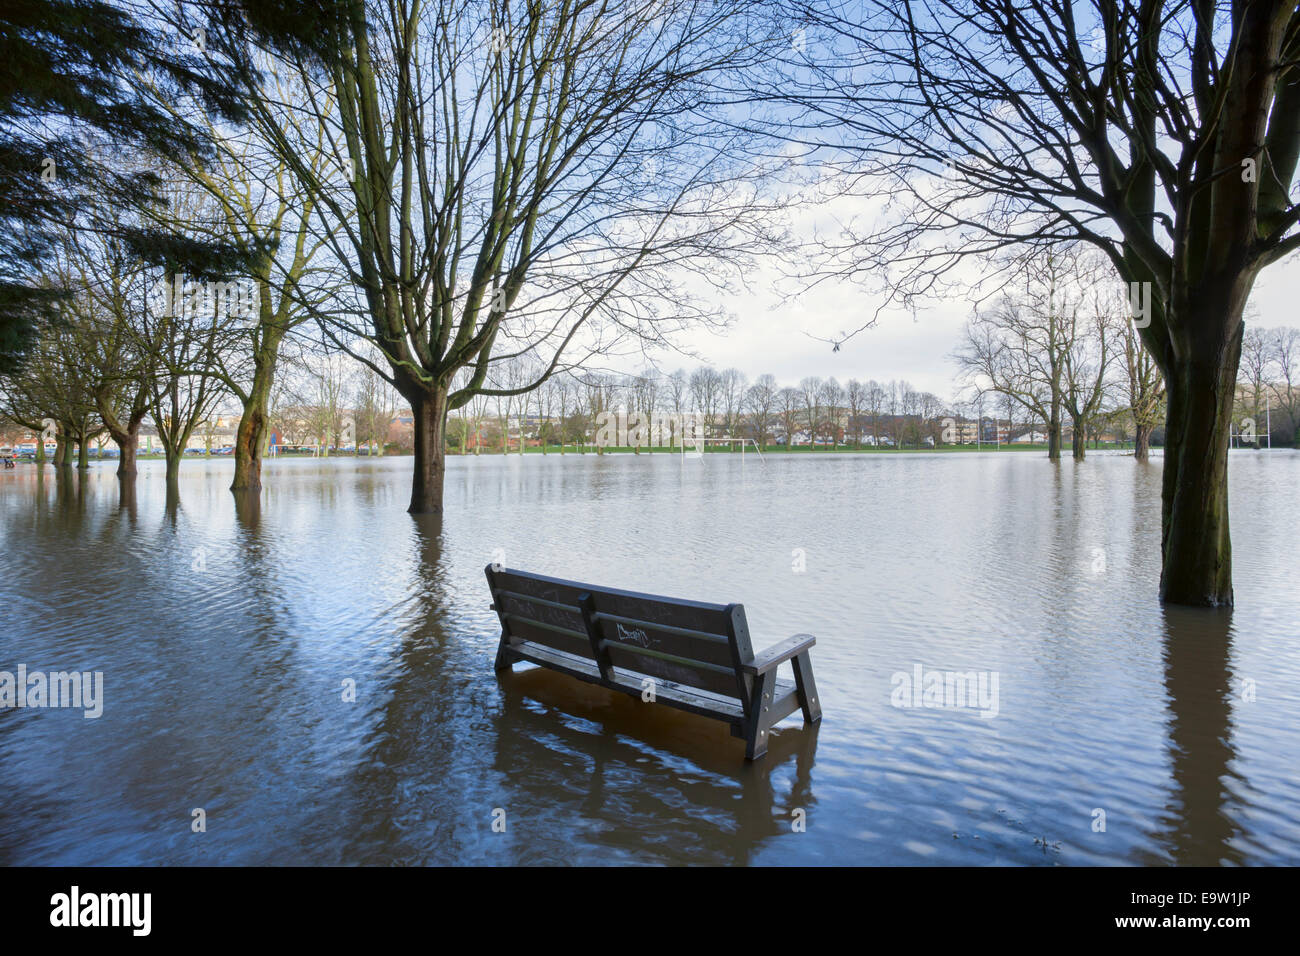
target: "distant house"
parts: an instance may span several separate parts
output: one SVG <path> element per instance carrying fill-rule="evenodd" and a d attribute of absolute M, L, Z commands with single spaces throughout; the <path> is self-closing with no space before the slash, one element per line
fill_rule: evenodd
<path fill-rule="evenodd" d="M 389 423 L 386 436 L 386 443 L 404 450 L 414 449 L 414 419 L 413 412 L 408 409 L 399 409 L 392 417 Z"/>

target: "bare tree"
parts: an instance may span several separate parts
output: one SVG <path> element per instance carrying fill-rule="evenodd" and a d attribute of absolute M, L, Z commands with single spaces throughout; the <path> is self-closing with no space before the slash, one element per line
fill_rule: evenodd
<path fill-rule="evenodd" d="M 560 423 L 559 435 L 560 443 L 560 454 L 565 455 L 566 442 L 572 422 L 570 421 L 571 411 L 576 407 L 580 392 L 579 384 L 568 374 L 552 379 L 556 384 L 557 400 Z"/>
<path fill-rule="evenodd" d="M 253 58 L 240 70 L 259 129 L 315 201 L 315 212 L 350 274 L 362 301 L 339 304 L 324 317 L 341 347 L 363 336 L 385 355 L 384 373 L 411 405 L 416 424 L 411 513 L 441 512 L 445 417 L 480 392 L 505 397 L 489 375 L 491 364 L 531 355 L 539 376 L 510 390 L 523 394 L 553 375 L 626 345 L 660 345 L 683 326 L 718 318 L 716 310 L 689 293 L 684 277 L 694 272 L 723 287 L 772 236 L 767 208 L 751 186 L 771 174 L 771 163 L 753 162 L 740 124 L 715 122 L 724 106 L 707 93 L 720 75 L 762 60 L 768 44 L 757 30 L 740 28 L 741 3 L 679 0 L 612 5 L 594 3 L 514 4 L 499 0 L 371 0 L 353 5 L 284 63 L 296 70 L 307 95 L 292 101 L 268 101 L 256 88 Z M 322 126 L 345 174 L 326 178 L 311 169 L 289 128 Z"/>
<path fill-rule="evenodd" d="M 385 380 L 370 368 L 361 366 L 356 373 L 353 403 L 354 409 L 356 446 L 358 451 L 364 443 L 369 449 L 371 455 L 383 456 L 388 436 L 389 427 L 397 410 L 395 393 Z"/>
<path fill-rule="evenodd" d="M 191 115 L 164 90 L 154 88 L 150 93 L 161 111 L 205 129 L 214 146 L 210 157 L 191 156 L 167 169 L 188 188 L 204 193 L 214 211 L 208 227 L 168 207 L 147 206 L 141 210 L 147 222 L 184 234 L 202 233 L 211 242 L 224 241 L 232 247 L 229 275 L 242 284 L 243 331 L 225 352 L 230 361 L 215 370 L 225 388 L 237 398 L 241 409 L 233 446 L 234 472 L 231 491 L 261 488 L 261 458 L 269 436 L 267 408 L 285 339 L 312 317 L 313 307 L 332 299 L 345 277 L 338 263 L 318 254 L 338 225 L 313 232 L 316 195 L 299 181 L 289 163 L 277 156 L 275 146 L 292 136 L 301 166 L 313 177 L 325 177 L 334 166 L 324 122 L 290 126 L 268 141 L 264 128 L 255 123 L 235 131 L 220 125 L 207 110 Z M 258 99 L 277 102 L 305 96 L 307 91 L 288 71 L 275 71 L 275 60 L 261 55 L 255 61 L 265 69 L 254 85 Z"/>
<path fill-rule="evenodd" d="M 1266 331 L 1257 327 L 1246 327 L 1242 339 L 1240 369 L 1238 377 L 1238 390 L 1244 390 L 1246 397 L 1246 413 L 1243 417 L 1249 417 L 1250 444 L 1258 450 L 1261 446 L 1261 432 L 1264 428 L 1262 413 L 1270 364 L 1271 353 L 1269 337 Z"/>
<path fill-rule="evenodd" d="M 1163 419 L 1164 386 L 1163 377 L 1157 364 L 1148 352 L 1141 345 L 1137 331 L 1130 322 L 1123 322 L 1120 326 L 1122 357 L 1128 412 L 1134 424 L 1134 458 L 1140 462 L 1148 462 L 1151 434 Z"/>
<path fill-rule="evenodd" d="M 1300 329 L 1288 327 L 1275 329 L 1272 333 L 1272 349 L 1275 380 L 1272 385 L 1272 395 L 1280 411 L 1286 416 L 1293 446 L 1300 447 Z"/>
<path fill-rule="evenodd" d="M 803 396 L 799 389 L 784 386 L 777 394 L 777 405 L 782 434 L 787 450 L 792 450 L 799 431 L 799 420 L 800 412 L 803 406 Z"/>
<path fill-rule="evenodd" d="M 1110 375 L 1115 358 L 1116 328 L 1127 324 L 1126 317 L 1115 315 L 1113 298 L 1095 293 L 1077 307 L 1066 309 L 1071 325 L 1068 337 L 1069 345 L 1064 354 L 1062 381 L 1062 402 L 1072 421 L 1072 455 L 1075 460 L 1085 460 L 1087 435 L 1101 412 L 1110 386 Z M 1101 269 L 1092 269 L 1083 275 L 1085 283 L 1095 278 Z"/>
<path fill-rule="evenodd" d="M 1056 461 L 1061 455 L 1063 410 L 1066 388 L 1066 370 L 1078 331 L 1078 315 L 1084 304 L 1078 293 L 1075 253 L 1049 250 L 1021 264 L 1015 274 L 1020 285 L 1014 294 L 1004 294 L 989 310 L 979 311 L 966 326 L 963 342 L 955 354 L 964 381 L 1006 395 L 1044 424 L 1047 436 L 1049 458 Z"/>
<path fill-rule="evenodd" d="M 860 447 L 863 429 L 862 417 L 866 395 L 866 386 L 855 378 L 849 380 L 845 387 L 845 392 L 848 411 L 847 425 L 849 438 L 855 448 Z"/>
<path fill-rule="evenodd" d="M 778 404 L 779 387 L 773 375 L 765 373 L 759 376 L 747 392 L 745 402 L 755 433 L 755 439 L 761 450 L 766 450 Z"/>
<path fill-rule="evenodd" d="M 744 398 L 748 383 L 745 374 L 737 368 L 728 368 L 720 374 L 720 399 L 722 407 L 724 423 L 724 433 L 728 436 L 734 436 L 738 429 L 738 420 L 743 408 Z"/>
<path fill-rule="evenodd" d="M 823 382 L 819 377 L 811 376 L 801 380 L 798 386 L 803 405 L 804 415 L 804 421 L 808 432 L 810 443 L 815 451 L 818 436 L 822 426 L 822 394 Z"/>
<path fill-rule="evenodd" d="M 667 376 L 666 385 L 673 417 L 671 422 L 672 434 L 672 443 L 671 447 L 676 448 L 681 439 L 681 431 L 689 393 L 689 380 L 684 370 L 679 369 Z"/>
<path fill-rule="evenodd" d="M 885 389 L 876 380 L 871 380 L 866 386 L 866 407 L 871 419 L 872 435 L 872 447 L 879 447 L 880 433 L 880 417 L 884 408 L 886 393 Z"/>
<path fill-rule="evenodd" d="M 833 376 L 823 382 L 819 390 L 818 400 L 823 410 L 823 419 L 826 437 L 833 447 L 838 441 L 841 433 L 842 413 L 845 401 L 844 389 Z"/>
<path fill-rule="evenodd" d="M 716 423 L 718 406 L 722 387 L 721 375 L 714 368 L 702 366 L 691 373 L 689 383 L 693 407 L 700 417 L 699 426 L 703 437 L 710 437 Z"/>
<path fill-rule="evenodd" d="M 889 213 L 864 232 L 852 230 L 842 252 L 859 275 L 881 277 L 893 303 L 936 294 L 958 277 L 961 260 L 1079 239 L 1100 249 L 1134 291 L 1142 340 L 1164 373 L 1169 400 L 1163 478 L 1161 598 L 1172 603 L 1215 606 L 1233 603 L 1227 495 L 1227 450 L 1244 309 L 1259 271 L 1300 249 L 1300 207 L 1292 196 L 1300 147 L 1300 15 L 1295 0 L 1066 3 L 1061 0 L 867 0 L 801 4 L 814 29 L 797 70 L 788 70 L 775 94 L 804 110 L 803 132 L 845 158 L 851 187 L 890 195 Z"/>
<path fill-rule="evenodd" d="M 156 372 L 156 355 L 139 336 L 137 319 L 146 302 L 145 274 L 138 261 L 119 240 L 89 232 L 74 238 L 52 261 L 62 287 L 72 290 L 64 303 L 66 342 L 75 351 L 68 357 L 75 362 L 81 375 L 87 376 L 97 415 L 119 449 L 118 478 L 126 482 L 135 479 L 139 431 L 150 406 L 150 383 Z"/>

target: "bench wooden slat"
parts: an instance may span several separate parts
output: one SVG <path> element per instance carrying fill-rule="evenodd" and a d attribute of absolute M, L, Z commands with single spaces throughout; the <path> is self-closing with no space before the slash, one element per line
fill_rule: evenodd
<path fill-rule="evenodd" d="M 729 671 L 715 671 L 707 669 L 718 665 L 708 665 L 698 662 L 678 661 L 668 656 L 653 656 L 644 649 L 631 645 L 621 645 L 606 641 L 605 647 L 613 668 L 633 671 L 663 681 L 682 684 L 736 699 L 738 703 L 742 700 L 734 672 Z"/>
<path fill-rule="evenodd" d="M 596 620 L 617 623 L 636 628 L 648 628 L 662 633 L 690 638 L 708 643 L 725 645 L 729 643 L 726 633 L 718 634 L 709 633 L 655 623 L 635 618 L 631 618 L 608 613 L 598 613 L 596 615 Z"/>
<path fill-rule="evenodd" d="M 593 617 L 612 664 L 640 671 L 658 678 L 691 685 L 740 698 L 729 639 L 726 635 L 706 635 L 685 629 L 667 630 L 639 619 L 598 613 Z M 498 611 L 516 635 L 557 649 L 571 652 L 588 639 L 580 608 L 514 591 L 500 590 L 494 595 Z M 655 661 L 633 661 L 627 655 L 651 656 Z"/>
<path fill-rule="evenodd" d="M 590 591 L 598 600 L 598 611 L 709 633 L 725 634 L 728 617 L 728 606 L 684 600 L 611 588 L 605 588 L 562 579 L 524 573 L 502 568 L 494 572 L 498 588 L 577 607 L 579 595 Z"/>
<path fill-rule="evenodd" d="M 499 597 L 512 598 L 531 605 L 548 607 L 564 611 L 575 611 L 579 609 L 570 605 L 548 600 L 538 597 L 507 590 L 500 590 L 496 593 Z"/>
<path fill-rule="evenodd" d="M 507 613 L 502 616 L 503 625 L 507 627 L 512 638 L 516 640 L 529 641 L 566 652 L 581 653 L 586 649 L 587 639 L 586 634 L 555 627 Z"/>
<path fill-rule="evenodd" d="M 598 668 L 588 659 L 524 642 L 512 650 L 519 659 L 562 672 L 590 683 L 600 684 L 638 697 L 642 696 L 644 688 L 640 676 L 625 673 L 616 675 L 614 681 L 608 684 L 601 680 Z M 736 725 L 743 725 L 745 718 L 744 710 L 737 701 L 669 682 L 659 682 L 655 688 L 656 700 L 698 715 L 726 720 Z M 782 681 L 779 686 L 785 695 L 793 698 L 796 690 L 794 683 Z M 795 703 L 786 716 L 799 706 Z"/>

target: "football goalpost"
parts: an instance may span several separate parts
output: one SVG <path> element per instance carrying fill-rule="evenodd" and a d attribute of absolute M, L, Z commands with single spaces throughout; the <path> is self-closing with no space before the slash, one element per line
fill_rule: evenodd
<path fill-rule="evenodd" d="M 710 438 L 696 437 L 679 443 L 680 451 L 683 461 L 688 453 L 688 446 L 693 449 L 690 453 L 692 457 L 703 458 L 706 444 L 721 444 L 731 446 L 739 445 L 742 461 L 745 455 L 747 447 L 752 449 L 753 454 L 757 454 L 760 461 L 766 461 L 756 440 L 752 438 L 722 437 Z"/>

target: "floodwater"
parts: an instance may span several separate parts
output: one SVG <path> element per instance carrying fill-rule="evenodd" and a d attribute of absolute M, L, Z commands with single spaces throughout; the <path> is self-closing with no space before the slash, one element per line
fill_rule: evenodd
<path fill-rule="evenodd" d="M 1144 467 L 1119 454 L 1053 465 L 1036 453 L 681 457 L 657 455 L 450 458 L 443 520 L 407 516 L 410 459 L 270 461 L 260 502 L 229 494 L 230 460 L 185 462 L 177 493 L 169 496 L 160 463 L 143 463 L 134 501 L 120 501 L 112 463 L 95 464 L 84 480 L 27 464 L 0 474 L 0 671 L 102 671 L 102 716 L 36 707 L 0 709 L 0 863 L 9 864 L 1136 864 L 1300 864 L 1300 598 L 1296 568 L 1300 453 L 1233 453 L 1231 466 L 1236 612 L 1163 611 L 1157 601 L 1160 461 Z M 521 665 L 499 680 L 491 666 L 499 634 L 482 567 L 498 557 L 508 566 L 594 583 L 745 607 L 756 649 L 807 631 L 825 719 L 805 730 L 797 713 L 779 726 L 766 758 L 749 766 L 726 726 Z M 986 695 L 925 697 L 932 672 L 974 673 Z"/>

